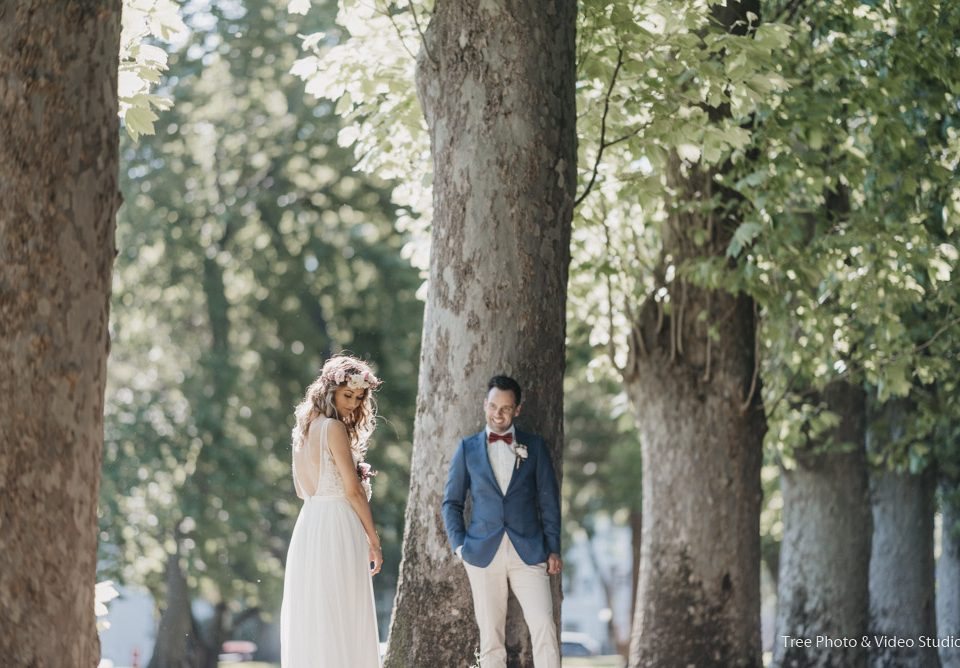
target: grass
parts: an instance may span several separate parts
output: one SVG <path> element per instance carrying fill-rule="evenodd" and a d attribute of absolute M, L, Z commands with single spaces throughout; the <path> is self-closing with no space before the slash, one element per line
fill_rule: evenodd
<path fill-rule="evenodd" d="M 562 668 L 621 668 L 625 665 L 622 657 L 618 655 L 611 655 L 607 656 L 583 657 L 571 657 L 563 658 L 561 662 Z"/>

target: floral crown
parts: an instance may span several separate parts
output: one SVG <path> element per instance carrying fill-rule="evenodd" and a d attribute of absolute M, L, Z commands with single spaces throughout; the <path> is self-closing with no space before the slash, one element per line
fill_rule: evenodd
<path fill-rule="evenodd" d="M 355 368 L 340 368 L 335 371 L 326 373 L 321 376 L 323 381 L 340 385 L 346 383 L 349 389 L 356 390 L 377 389 L 383 382 L 369 371 L 361 371 Z"/>

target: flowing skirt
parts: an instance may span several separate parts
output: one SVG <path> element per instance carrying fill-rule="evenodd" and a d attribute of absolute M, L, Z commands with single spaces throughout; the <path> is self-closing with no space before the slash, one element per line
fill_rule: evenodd
<path fill-rule="evenodd" d="M 361 522 L 345 497 L 309 497 L 304 503 L 297 520 L 288 550 L 281 613 L 281 668 L 379 668 L 379 639 L 369 561 L 368 543 Z"/>

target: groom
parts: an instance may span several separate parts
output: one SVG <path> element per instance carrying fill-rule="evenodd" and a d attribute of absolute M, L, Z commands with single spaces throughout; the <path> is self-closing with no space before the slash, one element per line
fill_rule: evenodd
<path fill-rule="evenodd" d="M 506 664 L 505 627 L 509 584 L 520 604 L 531 635 L 535 668 L 559 668 L 560 660 L 549 577 L 561 572 L 560 543 L 560 507 L 558 487 L 547 446 L 540 436 L 517 430 L 512 422 L 521 410 L 521 387 L 513 378 L 498 375 L 490 379 L 484 405 L 487 426 L 484 430 L 461 441 L 452 459 L 443 502 L 443 517 L 451 547 L 463 562 L 471 586 L 480 639 L 480 664 L 482 668 L 504 668 Z M 468 493 L 473 502 L 470 526 L 465 528 L 464 507 Z"/>

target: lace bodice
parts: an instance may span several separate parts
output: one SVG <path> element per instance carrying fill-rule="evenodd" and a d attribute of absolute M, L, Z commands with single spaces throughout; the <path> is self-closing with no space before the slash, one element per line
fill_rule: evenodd
<path fill-rule="evenodd" d="M 301 498 L 316 496 L 344 496 L 345 492 L 341 475 L 328 445 L 327 434 L 333 418 L 323 418 L 322 424 L 314 423 L 311 427 L 299 450 L 293 451 L 293 476 L 297 495 Z M 363 484 L 368 500 L 370 497 L 370 489 L 368 484 Z M 357 453 L 352 453 L 354 468 L 358 463 Z"/>

